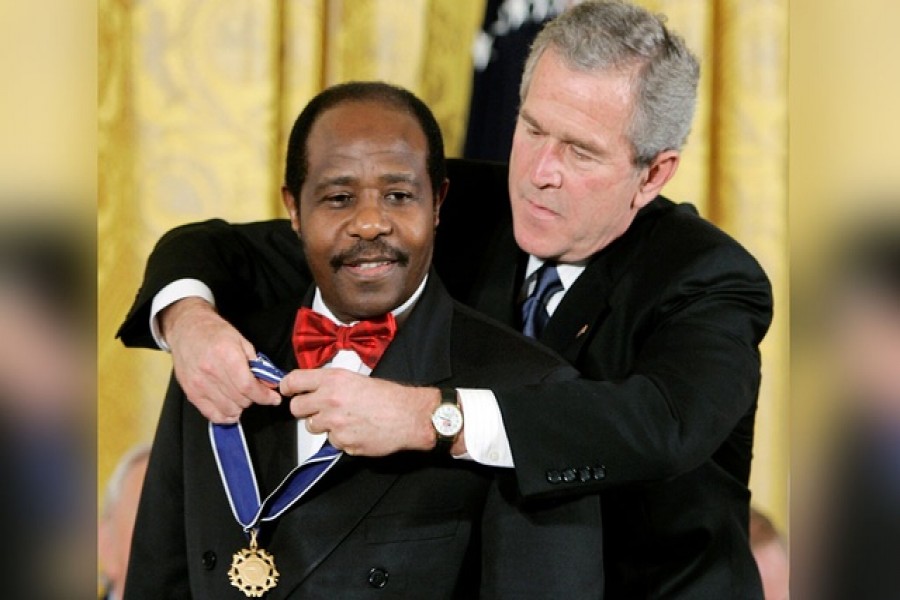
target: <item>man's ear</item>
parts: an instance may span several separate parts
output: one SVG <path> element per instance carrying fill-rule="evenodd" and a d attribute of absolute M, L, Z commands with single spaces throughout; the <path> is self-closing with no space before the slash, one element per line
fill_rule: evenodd
<path fill-rule="evenodd" d="M 439 223 L 439 212 L 448 192 L 450 183 L 449 180 L 445 178 L 442 182 L 439 189 L 436 192 L 434 198 L 434 227 L 436 228 Z"/>
<path fill-rule="evenodd" d="M 300 234 L 300 222 L 298 201 L 286 186 L 282 186 L 281 191 L 283 203 L 290 217 L 292 228 L 299 237 Z"/>
<path fill-rule="evenodd" d="M 655 198 L 674 175 L 680 162 L 680 152 L 676 150 L 668 150 L 660 153 L 653 159 L 649 166 L 645 167 L 641 175 L 641 182 L 633 201 L 633 208 L 639 210 Z"/>
<path fill-rule="evenodd" d="M 98 525 L 98 558 L 103 573 L 111 579 L 118 577 L 119 571 L 123 568 L 120 564 L 120 560 L 121 553 L 116 546 L 115 535 L 112 530 L 113 526 L 110 519 L 102 519 Z"/>

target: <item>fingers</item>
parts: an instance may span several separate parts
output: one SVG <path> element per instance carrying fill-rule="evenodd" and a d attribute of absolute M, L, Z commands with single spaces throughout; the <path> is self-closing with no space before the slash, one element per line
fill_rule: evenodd
<path fill-rule="evenodd" d="M 238 422 L 242 411 L 237 406 L 232 412 L 224 412 L 218 409 L 215 405 L 210 402 L 200 401 L 195 401 L 191 400 L 192 404 L 210 421 L 216 424 L 233 424 Z"/>
<path fill-rule="evenodd" d="M 292 414 L 299 419 L 305 419 L 304 425 L 311 434 L 327 433 L 331 444 L 347 453 L 365 456 L 383 456 L 401 449 L 418 447 L 408 439 L 416 432 L 410 433 L 419 420 L 424 420 L 433 446 L 433 429 L 430 424 L 430 410 L 420 419 L 417 411 L 411 411 L 403 393 L 407 388 L 394 383 L 378 380 L 341 369 L 323 369 L 319 370 L 297 370 L 290 373 L 282 380 L 282 393 L 292 396 L 290 404 Z"/>
<path fill-rule="evenodd" d="M 225 393 L 234 395 L 234 402 L 245 408 L 252 403 L 264 405 L 279 405 L 281 401 L 281 395 L 276 391 L 268 387 L 253 375 L 249 368 L 247 361 L 243 361 L 238 365 L 226 372 L 230 379 L 223 387 Z"/>
<path fill-rule="evenodd" d="M 314 398 L 302 395 L 297 395 L 292 398 L 290 402 L 290 409 L 293 416 L 298 419 L 308 419 L 319 412 Z M 307 423 L 307 429 L 309 429 L 309 425 Z"/>
<path fill-rule="evenodd" d="M 314 435 L 323 434 L 328 434 L 328 442 L 337 449 L 351 456 L 355 455 L 357 451 L 351 444 L 342 442 L 336 434 L 321 425 L 321 419 L 317 419 L 318 413 L 304 419 L 304 423 L 305 427 L 309 433 Z"/>
<path fill-rule="evenodd" d="M 214 374 L 194 380 L 189 384 L 182 383 L 182 387 L 191 403 L 210 421 L 221 424 L 236 423 L 245 408 L 254 403 L 268 405 L 279 405 L 282 397 L 275 391 L 267 387 L 257 380 L 247 368 L 240 366 L 240 373 L 226 372 L 226 376 L 233 374 L 233 379 L 220 379 Z"/>
<path fill-rule="evenodd" d="M 305 419 L 305 426 L 308 432 L 312 434 L 317 434 L 326 433 L 327 431 L 316 426 L 313 421 L 316 415 L 311 415 Z"/>
<path fill-rule="evenodd" d="M 173 312 L 179 319 L 170 318 L 166 323 L 176 376 L 191 403 L 208 419 L 216 423 L 233 423 L 237 421 L 242 411 L 253 403 L 268 405 L 278 405 L 281 401 L 281 396 L 258 381 L 250 371 L 248 359 L 256 357 L 255 348 L 232 326 L 209 307 L 199 303 L 190 311 Z"/>
<path fill-rule="evenodd" d="M 261 383 L 251 372 L 245 361 L 241 360 L 237 365 L 231 368 L 211 370 L 201 369 L 204 385 L 196 386 L 197 392 L 187 395 L 205 417 L 216 423 L 236 423 L 242 412 L 253 403 L 264 405 L 279 405 L 281 401 L 280 394 Z"/>
<path fill-rule="evenodd" d="M 282 395 L 289 397 L 316 391 L 321 385 L 324 375 L 328 371 L 319 369 L 295 369 L 285 375 L 280 384 L 279 388 Z"/>
<path fill-rule="evenodd" d="M 250 361 L 256 359 L 257 355 L 256 351 L 254 347 L 249 341 L 244 338 L 240 338 L 240 344 L 241 348 L 244 352 L 244 356 L 247 361 Z"/>

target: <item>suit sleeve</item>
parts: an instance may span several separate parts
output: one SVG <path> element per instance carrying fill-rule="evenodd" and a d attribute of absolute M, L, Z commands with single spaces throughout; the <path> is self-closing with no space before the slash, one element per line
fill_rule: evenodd
<path fill-rule="evenodd" d="M 169 283 L 186 277 L 200 280 L 213 290 L 219 311 L 226 317 L 245 311 L 252 306 L 270 306 L 303 293 L 311 280 L 299 243 L 286 219 L 240 224 L 230 224 L 221 220 L 212 220 L 180 226 L 166 233 L 155 246 L 148 260 L 142 284 L 128 313 L 117 334 L 126 346 L 156 348 L 149 327 L 150 307 L 154 296 Z"/>
<path fill-rule="evenodd" d="M 504 598 L 553 597 L 600 598 L 604 587 L 603 550 L 600 496 L 542 500 L 520 503 L 512 473 L 500 471 L 489 489 L 482 520 L 481 572 L 482 576 L 480 598 Z"/>
<path fill-rule="evenodd" d="M 759 344 L 771 321 L 771 289 L 766 276 L 752 258 L 735 244 L 700 253 L 671 272 L 653 272 L 653 266 L 631 275 L 647 293 L 612 298 L 610 312 L 600 326 L 605 333 L 588 343 L 574 362 L 583 376 L 575 381 L 495 390 L 513 455 L 520 492 L 526 497 L 594 493 L 614 486 L 664 480 L 689 472 L 713 458 L 722 469 L 743 480 L 747 477 L 760 372 Z M 667 281 L 655 288 L 649 281 Z"/>

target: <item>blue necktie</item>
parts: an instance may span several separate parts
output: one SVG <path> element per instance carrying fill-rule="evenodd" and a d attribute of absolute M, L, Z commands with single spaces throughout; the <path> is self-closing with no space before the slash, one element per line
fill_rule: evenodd
<path fill-rule="evenodd" d="M 547 308 L 547 303 L 554 294 L 564 289 L 559 277 L 556 265 L 548 262 L 543 265 L 537 272 L 537 278 L 533 292 L 522 305 L 523 329 L 524 335 L 534 338 L 538 338 L 550 317 Z"/>

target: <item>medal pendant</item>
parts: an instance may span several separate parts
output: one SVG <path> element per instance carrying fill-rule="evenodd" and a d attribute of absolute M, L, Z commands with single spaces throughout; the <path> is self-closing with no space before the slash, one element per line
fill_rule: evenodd
<path fill-rule="evenodd" d="M 241 550 L 233 555 L 232 565 L 228 573 L 232 585 L 238 588 L 248 597 L 259 598 L 276 586 L 279 574 L 275 567 L 274 557 L 263 549 L 257 547 L 257 530 L 251 530 L 250 548 Z"/>

